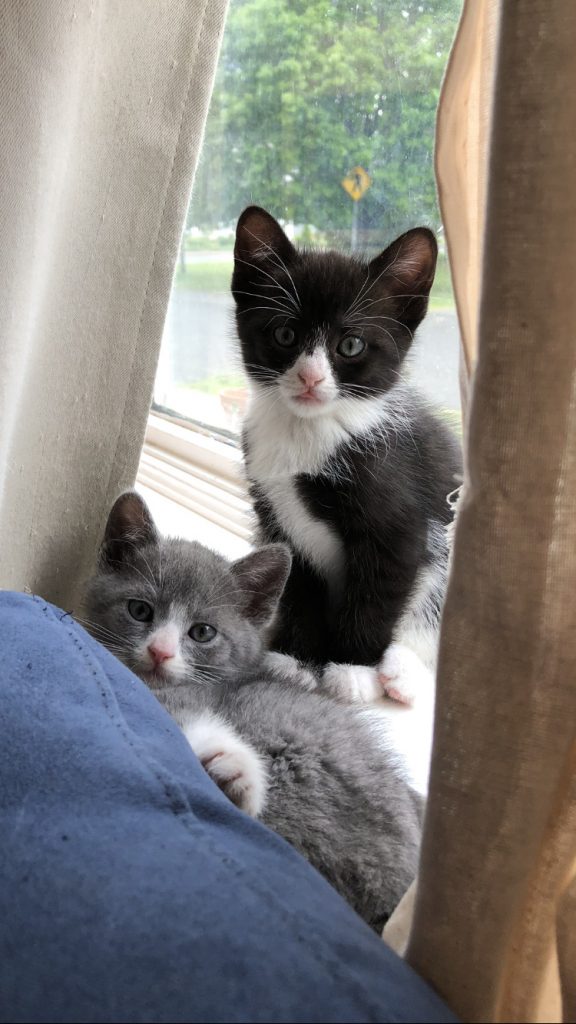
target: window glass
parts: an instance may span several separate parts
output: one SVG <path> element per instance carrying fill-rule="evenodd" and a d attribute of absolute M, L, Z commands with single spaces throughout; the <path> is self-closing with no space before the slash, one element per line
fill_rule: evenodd
<path fill-rule="evenodd" d="M 167 318 L 155 389 L 155 405 L 220 432 L 237 434 L 246 400 L 245 384 L 236 347 L 230 282 L 235 221 L 243 208 L 252 202 L 263 206 L 279 219 L 295 243 L 329 246 L 374 256 L 405 229 L 424 224 L 436 230 L 441 252 L 428 315 L 418 334 L 410 361 L 410 375 L 456 424 L 459 420 L 457 324 L 434 185 L 433 156 L 435 114 L 441 81 L 462 4 L 456 0 L 231 0 L 221 57 Z"/>

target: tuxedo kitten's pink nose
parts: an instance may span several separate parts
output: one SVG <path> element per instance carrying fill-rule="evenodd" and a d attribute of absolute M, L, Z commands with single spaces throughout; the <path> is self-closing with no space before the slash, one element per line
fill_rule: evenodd
<path fill-rule="evenodd" d="M 147 650 L 155 664 L 158 665 L 168 660 L 173 657 L 175 652 L 166 646 L 157 643 L 148 644 Z"/>
<path fill-rule="evenodd" d="M 324 381 L 325 377 L 323 374 L 319 376 L 320 371 L 314 367 L 305 369 L 298 371 L 298 377 L 302 384 L 303 384 L 308 388 L 312 388 Z"/>

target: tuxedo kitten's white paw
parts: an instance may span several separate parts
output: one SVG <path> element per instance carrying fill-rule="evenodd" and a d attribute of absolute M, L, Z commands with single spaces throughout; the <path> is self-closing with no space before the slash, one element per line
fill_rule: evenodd
<path fill-rule="evenodd" d="M 234 729 L 215 715 L 205 714 L 195 719 L 190 719 L 185 725 L 183 731 L 196 755 L 207 772 L 213 780 L 233 803 L 250 816 L 257 817 L 264 809 L 268 784 L 266 769 L 257 751 L 239 736 Z"/>
<path fill-rule="evenodd" d="M 270 672 L 281 680 L 285 680 L 296 684 L 306 690 L 315 690 L 318 686 L 318 680 L 314 674 L 309 670 L 303 667 L 296 659 L 289 655 L 271 651 L 266 654 L 264 665 L 265 670 Z"/>
<path fill-rule="evenodd" d="M 381 694 L 400 704 L 411 706 L 425 687 L 429 692 L 433 692 L 434 684 L 434 677 L 431 671 L 426 667 L 417 654 L 404 645 L 397 643 L 391 643 L 387 649 L 378 667 L 378 677 Z"/>
<path fill-rule="evenodd" d="M 330 663 L 325 667 L 322 678 L 323 688 L 333 696 L 357 703 L 370 703 L 382 697 L 382 686 L 379 680 L 377 669 L 367 666 Z"/>

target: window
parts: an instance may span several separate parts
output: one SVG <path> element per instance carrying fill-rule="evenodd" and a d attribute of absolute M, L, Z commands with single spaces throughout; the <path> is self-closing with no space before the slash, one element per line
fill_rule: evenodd
<path fill-rule="evenodd" d="M 227 458 L 237 483 L 239 459 L 235 445 L 247 395 L 234 337 L 233 304 L 229 289 L 235 223 L 242 208 L 254 202 L 270 210 L 296 243 L 362 250 L 373 256 L 406 228 L 426 223 L 438 233 L 440 256 L 428 316 L 419 330 L 409 366 L 413 378 L 456 424 L 459 420 L 457 324 L 434 185 L 433 154 L 435 114 L 442 77 L 461 6 L 461 0 L 232 0 L 199 168 L 188 214 L 165 330 L 154 393 L 154 439 L 148 439 L 148 485 L 153 486 L 149 463 L 159 445 L 164 415 L 196 427 L 196 434 L 189 440 L 188 463 L 198 461 L 194 486 L 207 486 L 197 472 L 219 472 Z M 217 437 L 222 455 L 218 467 L 208 470 L 206 446 Z M 214 521 L 206 490 L 198 512 Z M 349 178 L 360 188 L 353 199 L 345 187 Z"/>

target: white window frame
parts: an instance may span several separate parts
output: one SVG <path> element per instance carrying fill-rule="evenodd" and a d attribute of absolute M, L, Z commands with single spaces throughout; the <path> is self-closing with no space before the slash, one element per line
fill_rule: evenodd
<path fill-rule="evenodd" d="M 248 543 L 252 535 L 252 521 L 251 506 L 243 473 L 242 450 L 231 440 L 219 439 L 207 430 L 193 424 L 153 410 L 149 416 L 137 478 L 138 484 L 191 511 L 203 519 Z"/>

